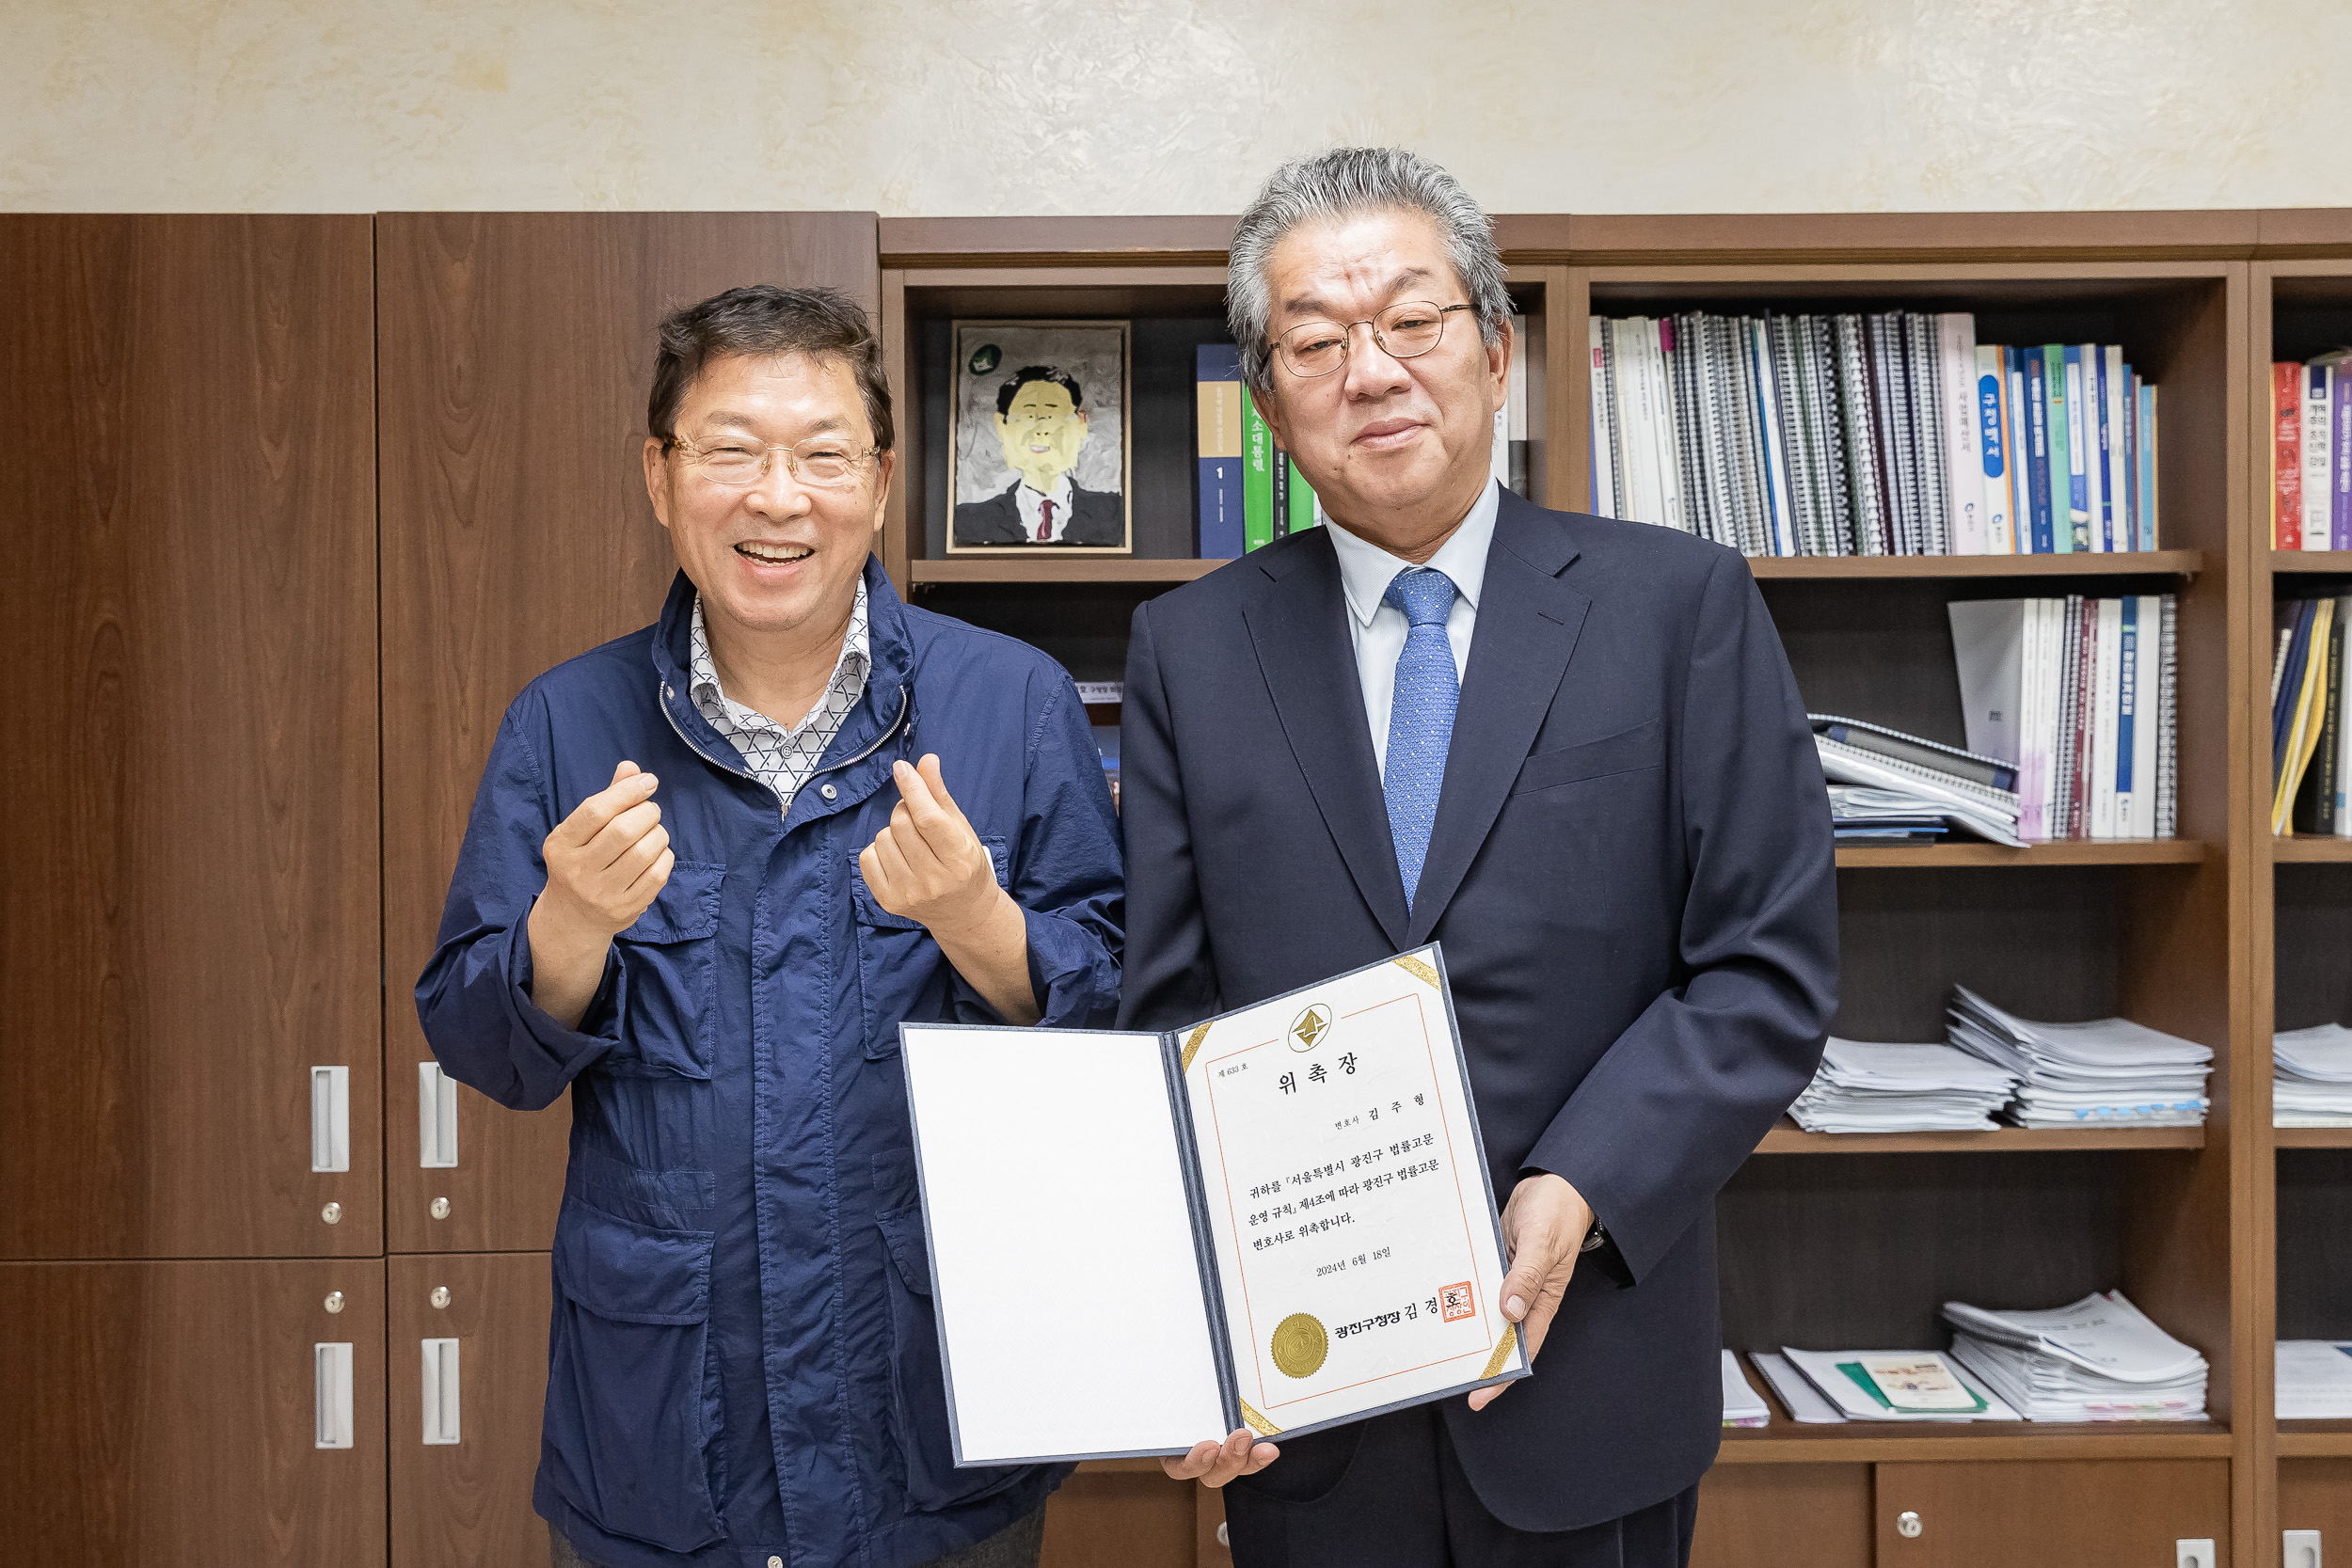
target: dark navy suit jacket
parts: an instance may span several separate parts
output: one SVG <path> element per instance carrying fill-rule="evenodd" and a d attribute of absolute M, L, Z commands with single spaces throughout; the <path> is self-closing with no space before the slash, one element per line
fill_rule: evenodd
<path fill-rule="evenodd" d="M 1644 1508 L 1692 1486 L 1713 1460 L 1721 1430 L 1713 1196 L 1811 1076 L 1835 1004 L 1837 958 L 1832 836 L 1821 773 L 1785 654 L 1749 571 L 1733 552 L 1673 530 L 1546 510 L 1502 494 L 1432 839 L 1414 907 L 1406 911 L 1360 694 L 1336 556 L 1323 530 L 1286 537 L 1136 610 L 1130 645 L 1121 742 L 1128 926 L 1120 1027 L 1166 1028 L 1269 997 L 1437 939 L 1444 947 L 1497 1198 L 1532 1171 L 1561 1174 L 1592 1204 L 1613 1244 L 1579 1270 L 1529 1377 L 1483 1412 L 1443 1402 L 1453 1441 L 1478 1496 L 1501 1521 L 1523 1531 L 1576 1528 Z M 1304 1501 L 1327 1492 L 1346 1471 L 1360 1427 L 1294 1439 L 1269 1469 L 1236 1483 Z"/>
<path fill-rule="evenodd" d="M 984 500 L 959 503 L 954 510 L 954 542 L 962 545 L 1021 544 L 1030 542 L 1015 497 L 1021 482 L 1017 479 L 1011 485 Z M 1119 546 L 1126 543 L 1123 501 L 1120 492 L 1094 492 L 1075 486 L 1073 482 L 1070 511 L 1053 544 Z"/>

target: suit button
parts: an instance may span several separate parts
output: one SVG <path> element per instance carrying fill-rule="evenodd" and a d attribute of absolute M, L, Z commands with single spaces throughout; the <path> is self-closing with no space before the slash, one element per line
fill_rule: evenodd
<path fill-rule="evenodd" d="M 822 799 L 828 801 L 835 800 L 837 794 L 836 787 L 829 783 L 820 787 L 819 793 Z"/>

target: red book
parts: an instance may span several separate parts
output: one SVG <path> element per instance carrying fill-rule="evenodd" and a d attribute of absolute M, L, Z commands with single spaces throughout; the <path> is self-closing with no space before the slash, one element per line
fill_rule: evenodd
<path fill-rule="evenodd" d="M 2301 548 L 2302 496 L 2301 412 L 2301 366 L 2294 362 L 2273 363 L 2274 441 L 2272 457 L 2274 547 L 2284 551 Z"/>

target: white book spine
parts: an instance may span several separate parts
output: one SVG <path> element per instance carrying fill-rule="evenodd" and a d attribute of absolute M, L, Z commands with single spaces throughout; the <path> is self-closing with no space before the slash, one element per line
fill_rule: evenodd
<path fill-rule="evenodd" d="M 1979 420 L 1974 316 L 1967 312 L 1947 312 L 1938 317 L 1939 365 L 1944 378 L 1942 407 L 1946 427 L 1946 456 L 1948 469 L 1947 500 L 1952 554 L 1976 555 L 1991 553 Z"/>
<path fill-rule="evenodd" d="M 1654 464 L 1649 451 L 1649 392 L 1641 343 L 1643 324 L 1640 318 L 1617 318 L 1611 322 L 1615 349 L 1614 359 L 1621 421 L 1620 454 L 1625 464 L 1620 482 L 1621 517 L 1656 524 L 1661 520 L 1653 507 Z"/>
<path fill-rule="evenodd" d="M 2030 478 L 2026 467 L 2032 459 L 2029 434 L 2029 417 L 2023 367 L 2010 367 L 2004 355 L 2004 366 L 2008 434 L 2010 437 L 2010 512 L 2016 543 L 2016 554 L 2033 553 Z"/>
<path fill-rule="evenodd" d="M 2030 839 L 2046 838 L 2046 751 L 2042 735 L 2048 665 L 2044 653 L 2044 626 L 2048 601 L 2042 598 L 2027 599 L 2023 618 L 2020 689 L 2020 785 L 2021 804 L 2020 835 Z"/>
<path fill-rule="evenodd" d="M 2158 745 L 2157 694 L 2161 635 L 2161 601 L 2157 595 L 2138 595 L 2136 600 L 2135 705 L 2132 769 L 2133 819 L 2127 836 L 2155 837 L 2155 772 Z"/>
<path fill-rule="evenodd" d="M 1692 531 L 1682 501 L 1670 372 L 1664 340 L 1672 331 L 1668 318 L 1648 319 L 1644 339 L 1651 382 L 1652 449 L 1657 476 L 1660 521 L 1685 531 Z"/>
<path fill-rule="evenodd" d="M 2090 533 L 2091 549 L 2099 548 L 2095 530 L 2087 529 L 2090 518 L 2087 512 L 2073 505 L 2073 485 L 2085 483 L 2087 495 L 2086 445 L 2082 369 L 2078 355 L 2074 361 L 2061 366 L 2065 384 L 2069 495 L 2064 498 L 2053 497 L 2052 506 L 2054 517 L 2066 517 L 2072 525 L 2082 526 Z M 2095 419 L 2090 427 L 2095 432 Z"/>
<path fill-rule="evenodd" d="M 2060 794 L 2067 780 L 2059 748 L 2064 720 L 2062 705 L 2066 682 L 2065 661 L 2067 606 L 2064 597 L 2053 596 L 2043 600 L 2042 635 L 2043 677 L 2040 687 L 2042 707 L 2040 725 L 2042 819 L 2046 837 L 2059 837 L 2063 827 L 2059 813 Z"/>
<path fill-rule="evenodd" d="M 2330 508 L 2333 471 L 2331 459 L 2330 370 L 2328 366 L 2307 366 L 2303 371 L 2303 434 L 2302 545 L 2305 550 L 2327 550 L 2332 541 Z"/>
<path fill-rule="evenodd" d="M 2078 366 L 2080 393 L 2083 400 L 2078 426 L 2085 448 L 2077 459 L 2084 475 L 2085 508 L 2091 551 L 2105 553 L 2114 547 L 2104 507 L 2106 469 L 2102 447 L 2102 416 L 2099 393 L 2099 347 L 2089 343 L 2077 345 L 2077 367 L 2070 367 L 2070 388 Z"/>
<path fill-rule="evenodd" d="M 2128 478 L 2131 445 L 2130 411 L 2135 404 L 2119 345 L 2106 345 L 2103 351 L 2106 357 L 2106 401 L 2108 412 L 2106 455 L 2106 491 L 2110 503 L 2114 549 L 2129 551 L 2137 549 L 2131 503 L 2131 488 Z"/>
<path fill-rule="evenodd" d="M 1591 364 L 1590 386 L 1591 436 L 1590 444 L 1595 511 L 1601 516 L 1620 516 L 1616 494 L 1613 444 L 1610 437 L 1609 389 L 1604 341 L 1610 325 L 1604 317 L 1588 317 L 1588 335 Z"/>
<path fill-rule="evenodd" d="M 2097 607 L 2093 691 L 2090 713 L 2091 727 L 2090 764 L 2090 838 L 2116 838 L 2116 765 L 2120 689 L 2121 626 L 2121 599 L 2103 598 L 2093 601 Z"/>
<path fill-rule="evenodd" d="M 1768 323 L 1759 317 L 1747 320 L 1747 346 L 1755 372 L 1757 391 L 1759 436 L 1765 458 L 1766 493 L 1770 508 L 1770 553 L 1784 557 L 1795 555 L 1789 489 L 1789 469 L 1780 420 L 1777 378 Z"/>
<path fill-rule="evenodd" d="M 1971 404 L 1977 424 L 1979 473 L 1986 553 L 2003 555 L 2014 553 L 2014 542 L 2009 507 L 2010 451 L 2005 422 L 2005 399 L 1999 345 L 1979 345 L 1976 351 Z"/>

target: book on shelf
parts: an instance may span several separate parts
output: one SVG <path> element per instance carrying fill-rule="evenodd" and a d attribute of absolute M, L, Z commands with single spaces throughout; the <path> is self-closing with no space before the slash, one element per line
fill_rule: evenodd
<path fill-rule="evenodd" d="M 1792 1420 L 1801 1424 L 1841 1424 L 1848 1418 L 1815 1388 L 1786 1356 L 1776 1352 L 1753 1352 L 1750 1359 L 1787 1409 Z"/>
<path fill-rule="evenodd" d="M 1272 432 L 1261 417 L 1249 390 L 1245 386 L 1240 397 L 1243 438 L 1243 484 L 1244 552 L 1271 543 L 1276 535 L 1275 484 L 1276 449 Z"/>
<path fill-rule="evenodd" d="M 2309 1028 L 2280 1032 L 2273 1037 L 2273 1122 L 2277 1127 L 2352 1127 L 2352 1030 L 2335 1022 Z"/>
<path fill-rule="evenodd" d="M 2352 1341 L 2305 1340 L 2279 1340 L 2276 1346 L 2275 1375 L 2276 1413 L 2278 1419 L 2352 1419 Z"/>
<path fill-rule="evenodd" d="M 1960 830 L 2011 847 L 2023 847 L 2018 835 L 2014 766 L 2006 760 L 1952 748 L 1916 736 L 1836 715 L 1808 714 L 1820 764 L 1831 792 L 1834 832 L 1839 843 L 1936 836 Z"/>
<path fill-rule="evenodd" d="M 1748 1382 L 1740 1367 L 1736 1354 L 1728 1349 L 1723 1349 L 1721 1370 L 1723 1406 L 1722 1425 L 1725 1427 L 1756 1428 L 1768 1426 L 1771 1418 L 1769 1406 Z"/>
<path fill-rule="evenodd" d="M 1728 316 L 1701 311 L 1664 317 L 1591 318 L 1592 504 L 1600 514 L 1679 528 L 1757 556 L 1919 555 L 2103 552 L 2154 549 L 2153 392 L 2113 344 L 1980 344 L 1969 312 Z"/>
<path fill-rule="evenodd" d="M 2352 594 L 2328 598 L 2282 600 L 2276 606 L 2276 653 L 2272 681 L 2272 775 L 2271 831 L 2329 836 L 2352 832 L 2352 814 L 2346 811 L 2347 784 L 2352 784 L 2352 738 L 2343 716 L 2347 657 L 2352 655 Z"/>
<path fill-rule="evenodd" d="M 1241 555 L 1248 548 L 1244 522 L 1242 404 L 1246 397 L 1241 384 L 1238 348 L 1231 344 L 1200 344 L 1196 350 L 1198 496 L 1198 555 L 1202 559 L 1228 559 Z"/>
<path fill-rule="evenodd" d="M 2172 837 L 2176 821 L 2177 744 L 2176 600 L 2170 594 L 2104 599 L 2082 596 L 1954 601 L 1947 606 L 1968 749 L 2011 761 L 2015 766 L 2019 836 L 2028 840 Z"/>
<path fill-rule="evenodd" d="M 2271 365 L 2271 446 L 2269 461 L 2273 547 L 2281 550 L 2352 550 L 2352 350 L 2338 349 L 2303 362 L 2277 361 Z"/>
<path fill-rule="evenodd" d="M 1943 1315 L 1954 1332 L 1951 1356 L 2029 1420 L 2067 1422 L 2137 1420 L 2195 1421 L 2204 1419 L 2208 1364 L 2200 1353 L 2168 1334 L 2116 1290 L 2090 1295 L 2067 1307 L 2037 1311 L 1994 1311 L 1957 1302 L 1944 1303 Z"/>
<path fill-rule="evenodd" d="M 1994 1005 L 1965 986 L 1956 986 L 1947 1013 L 1947 1038 L 1951 1045 L 2015 1076 L 2016 1093 L 1998 1114 L 2010 1123 L 2027 1128 L 2069 1128 L 2099 1125 L 2201 1125 L 2210 1105 L 2204 1094 L 2213 1054 L 2210 1048 L 2118 1017 L 2077 1022 L 2049 1022 L 2026 1019 Z"/>
<path fill-rule="evenodd" d="M 1974 1370 L 1943 1354 L 1925 1350 L 1844 1350 L 1812 1351 L 1785 1346 L 1772 1358 L 1778 1366 L 1768 1368 L 1765 1354 L 1754 1358 L 1796 1416 L 1796 1401 L 1773 1371 L 1785 1368 L 1820 1404 L 1799 1420 L 1823 1420 L 1819 1407 L 1826 1407 L 1828 1420 L 1935 1422 L 2020 1419 L 2020 1413 Z"/>

